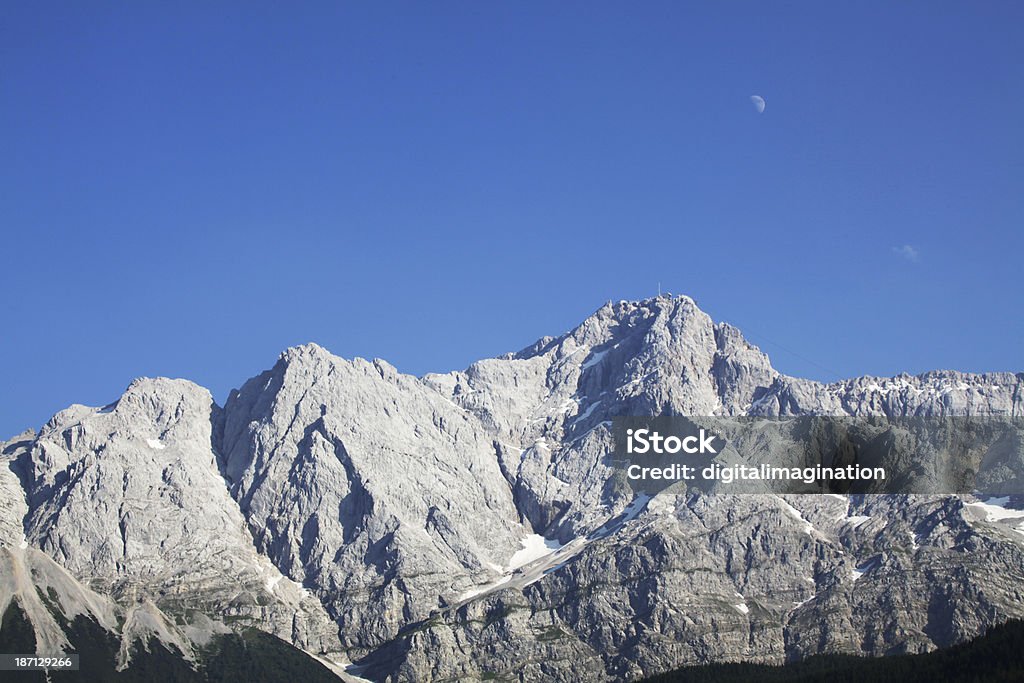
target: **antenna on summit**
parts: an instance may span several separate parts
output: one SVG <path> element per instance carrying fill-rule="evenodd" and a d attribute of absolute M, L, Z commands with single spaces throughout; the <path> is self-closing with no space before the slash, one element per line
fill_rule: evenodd
<path fill-rule="evenodd" d="M 658 298 L 662 297 L 661 296 L 661 285 L 659 280 L 658 285 Z"/>

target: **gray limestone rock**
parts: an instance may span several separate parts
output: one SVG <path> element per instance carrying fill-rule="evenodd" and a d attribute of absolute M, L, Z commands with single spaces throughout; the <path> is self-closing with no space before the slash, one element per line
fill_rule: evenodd
<path fill-rule="evenodd" d="M 187 641 L 187 631 L 210 632 L 209 618 L 220 624 L 255 625 L 312 652 L 339 651 L 336 628 L 319 603 L 300 585 L 285 578 L 257 549 L 219 471 L 215 448 L 221 427 L 221 413 L 206 390 L 184 380 L 136 380 L 116 403 L 97 409 L 76 405 L 54 416 L 33 439 L 5 447 L 7 466 L 22 475 L 28 512 L 22 519 L 29 545 L 46 553 L 90 589 L 113 598 L 128 610 L 129 630 L 132 623 L 158 631 L 177 646 Z"/>
<path fill-rule="evenodd" d="M 573 330 L 502 357 L 478 361 L 462 372 L 412 377 L 379 360 L 343 360 L 312 344 L 286 350 L 273 368 L 248 381 L 219 408 L 204 389 L 183 380 L 137 380 L 116 403 L 99 409 L 72 405 L 40 429 L 3 443 L 0 465 L 0 600 L 24 594 L 27 574 L 63 586 L 68 610 L 87 609 L 99 619 L 119 614 L 129 635 L 150 634 L 186 652 L 218 630 L 255 626 L 341 664 L 359 659 L 352 672 L 373 680 L 487 679 L 497 676 L 526 680 L 633 679 L 692 663 L 745 660 L 778 662 L 828 651 L 872 655 L 922 651 L 959 642 L 1000 621 L 1024 615 L 1024 543 L 1016 501 L 920 496 L 635 495 L 610 464 L 610 419 L 622 415 L 857 416 L 1024 415 L 1024 374 L 938 372 L 822 384 L 783 376 L 735 327 L 714 322 L 687 297 L 660 297 L 639 302 L 608 303 Z"/>

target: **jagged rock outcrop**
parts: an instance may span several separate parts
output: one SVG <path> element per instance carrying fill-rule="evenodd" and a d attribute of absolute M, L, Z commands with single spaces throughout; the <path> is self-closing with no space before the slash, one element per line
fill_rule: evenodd
<path fill-rule="evenodd" d="M 485 421 L 507 443 L 501 454 L 502 465 L 513 484 L 517 505 L 534 526 L 564 540 L 596 527 L 611 508 L 624 506 L 631 494 L 619 488 L 609 488 L 610 473 L 606 460 L 611 444 L 606 422 L 617 415 L 685 415 L 740 414 L 779 377 L 764 354 L 744 340 L 735 327 L 715 323 L 687 297 L 666 297 L 639 302 L 608 303 L 578 327 L 559 338 L 547 338 L 517 354 L 476 362 L 465 372 L 426 376 L 424 380 Z"/>
<path fill-rule="evenodd" d="M 203 642 L 210 634 L 226 629 L 225 622 L 258 626 L 312 652 L 338 651 L 336 628 L 319 603 L 298 584 L 285 578 L 268 560 L 257 553 L 243 519 L 220 474 L 214 449 L 221 427 L 221 413 L 206 390 L 183 380 L 156 379 L 135 381 L 117 402 L 101 409 L 73 406 L 55 415 L 32 440 L 22 439 L 4 449 L 7 469 L 20 475 L 24 483 L 27 514 L 22 516 L 28 544 L 43 551 L 93 591 L 109 596 L 125 607 L 123 634 L 128 642 L 151 633 L 189 655 L 191 638 Z"/>
<path fill-rule="evenodd" d="M 933 371 L 918 376 L 902 375 L 891 378 L 864 377 L 827 384 L 780 376 L 772 385 L 750 408 L 750 414 L 771 416 L 809 414 L 838 415 L 884 415 L 889 417 L 979 415 L 1024 416 L 1024 373 L 987 373 L 978 375 L 952 371 Z"/>
<path fill-rule="evenodd" d="M 288 350 L 272 370 L 250 381 L 230 397 L 225 408 L 224 463 L 226 477 L 253 534 L 258 548 L 289 576 L 310 586 L 338 623 L 345 644 L 359 648 L 371 647 L 396 634 L 400 626 L 427 617 L 431 611 L 478 581 L 492 577 L 519 546 L 519 539 L 530 532 L 522 527 L 509 488 L 495 457 L 496 441 L 475 415 L 453 404 L 415 378 L 402 375 L 384 361 L 343 360 L 312 344 Z"/>

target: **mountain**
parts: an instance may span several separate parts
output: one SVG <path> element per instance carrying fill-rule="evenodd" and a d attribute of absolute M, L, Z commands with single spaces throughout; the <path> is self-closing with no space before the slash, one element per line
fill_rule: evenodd
<path fill-rule="evenodd" d="M 375 680 L 516 679 L 636 679 L 692 664 L 734 661 L 777 663 L 823 653 L 874 655 L 922 652 L 964 641 L 1003 621 L 1024 616 L 1024 535 L 1016 527 L 1024 511 L 957 496 L 636 495 L 610 465 L 610 418 L 621 415 L 851 415 L 855 416 L 1024 415 L 1024 374 L 939 372 L 823 384 L 784 376 L 734 327 L 714 322 L 687 297 L 607 304 L 570 332 L 453 373 L 412 377 L 379 360 L 344 360 L 313 344 L 288 349 L 271 369 L 249 380 L 220 408 L 205 389 L 183 380 L 137 379 L 117 402 L 97 409 L 74 404 L 41 428 L 3 443 L 0 464 L 0 613 L 17 604 L 41 644 L 60 650 L 70 645 L 53 613 L 85 616 L 120 642 L 118 667 L 130 672 L 133 652 L 158 644 L 201 671 L 209 642 L 232 633 L 265 632 L 327 663 L 342 676 Z M 55 605 L 42 599 L 52 589 L 64 597 Z"/>

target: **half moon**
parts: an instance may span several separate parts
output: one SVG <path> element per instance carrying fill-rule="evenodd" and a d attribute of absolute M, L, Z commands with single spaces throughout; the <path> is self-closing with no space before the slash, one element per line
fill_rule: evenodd
<path fill-rule="evenodd" d="M 766 105 L 764 98 L 758 95 L 752 95 L 750 99 L 759 114 L 764 112 Z"/>

